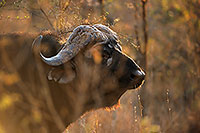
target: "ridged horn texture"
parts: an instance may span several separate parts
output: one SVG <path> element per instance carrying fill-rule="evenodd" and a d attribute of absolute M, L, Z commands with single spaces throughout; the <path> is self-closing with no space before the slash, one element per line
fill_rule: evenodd
<path fill-rule="evenodd" d="M 117 41 L 118 39 L 117 34 L 109 28 L 105 26 L 100 24 L 97 24 L 92 26 L 86 25 L 81 25 L 74 29 L 72 33 L 69 37 L 63 48 L 58 52 L 58 54 L 52 57 L 48 58 L 43 56 L 41 52 L 40 55 L 43 61 L 47 64 L 53 66 L 58 66 L 63 64 L 67 62 L 72 59 L 72 58 L 78 54 L 78 52 L 86 46 L 90 44 L 90 45 L 92 44 L 93 45 L 99 42 L 104 42 L 108 40 L 109 39 L 113 39 Z"/>

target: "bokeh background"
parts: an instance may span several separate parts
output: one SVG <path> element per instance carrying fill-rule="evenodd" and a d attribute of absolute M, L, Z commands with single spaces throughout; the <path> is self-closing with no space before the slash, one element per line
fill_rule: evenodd
<path fill-rule="evenodd" d="M 15 32 L 26 32 L 39 33 L 43 31 L 48 30 L 57 34 L 64 40 L 77 25 L 84 24 L 91 24 L 101 23 L 107 25 L 118 34 L 123 48 L 123 52 L 135 59 L 138 64 L 144 69 L 147 74 L 145 84 L 139 89 L 129 91 L 122 96 L 118 105 L 112 108 L 101 109 L 88 112 L 66 129 L 65 133 L 75 133 L 79 132 L 84 133 L 153 133 L 165 132 L 170 133 L 200 133 L 200 38 L 200 0 L 0 0 L 0 34 Z M 5 106 L 6 102 L 0 97 L 0 109 Z"/>

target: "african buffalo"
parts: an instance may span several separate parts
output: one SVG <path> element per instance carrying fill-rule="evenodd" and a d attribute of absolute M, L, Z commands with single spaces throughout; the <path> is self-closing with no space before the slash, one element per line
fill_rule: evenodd
<path fill-rule="evenodd" d="M 0 35 L 0 129 L 5 131 L 7 133 L 27 133 L 32 132 L 37 133 L 44 132 L 53 133 L 62 132 L 71 123 L 79 118 L 84 113 L 89 110 L 104 107 L 110 107 L 117 103 L 120 97 L 129 89 L 134 89 L 138 87 L 143 83 L 145 75 L 139 66 L 129 57 L 123 53 L 116 33 L 109 28 L 101 24 L 97 24 L 92 26 L 86 25 L 81 25 L 74 29 L 72 33 L 64 44 L 60 44 L 59 37 L 50 33 L 35 35 L 16 33 L 18 34 L 13 33 Z"/>

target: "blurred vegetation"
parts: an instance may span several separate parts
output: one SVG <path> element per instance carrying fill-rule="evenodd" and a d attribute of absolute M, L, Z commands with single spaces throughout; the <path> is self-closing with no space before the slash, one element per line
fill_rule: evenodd
<path fill-rule="evenodd" d="M 132 133 L 166 132 L 172 133 L 185 132 L 200 132 L 200 46 L 200 0 L 105 0 L 14 0 L 0 0 L 0 33 L 21 32 L 40 32 L 47 29 L 57 33 L 61 38 L 65 39 L 74 28 L 81 24 L 92 24 L 101 23 L 109 26 L 118 33 L 124 52 L 135 59 L 145 70 L 147 74 L 145 86 L 137 90 L 128 91 L 121 99 L 120 106 L 115 109 L 102 109 L 95 111 L 89 112 L 68 127 L 65 132 L 87 132 L 108 132 Z M 4 95 L 0 97 L 0 110 L 7 108 L 20 98 L 15 94 L 10 95 Z M 0 81 L 11 85 L 19 80 L 17 75 L 9 75 L 0 71 Z M 5 132 L 0 126 L 0 133 Z M 6 44 L 1 42 L 1 45 Z"/>

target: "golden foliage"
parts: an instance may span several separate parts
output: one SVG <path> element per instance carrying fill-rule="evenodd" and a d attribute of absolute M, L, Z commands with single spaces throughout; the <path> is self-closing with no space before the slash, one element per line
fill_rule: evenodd
<path fill-rule="evenodd" d="M 153 133 L 157 133 L 161 132 L 160 127 L 161 126 L 157 125 L 151 123 L 151 119 L 148 117 L 144 117 L 141 121 L 141 132 L 144 133 L 150 133 L 148 132 Z"/>
<path fill-rule="evenodd" d="M 8 107 L 10 107 L 16 103 L 16 102 L 20 101 L 20 97 L 19 94 L 13 93 L 9 94 L 3 94 L 1 95 L 0 104 L 0 110 L 5 110 L 10 108 Z"/>
<path fill-rule="evenodd" d="M 16 83 L 20 80 L 17 74 L 15 73 L 13 73 L 9 74 L 2 71 L 0 71 L 0 82 L 1 80 L 4 84 L 8 85 L 12 85 Z"/>
<path fill-rule="evenodd" d="M 33 110 L 32 108 L 32 116 L 35 121 L 36 122 L 40 123 L 42 119 L 42 118 L 41 114 L 39 110 L 34 108 Z"/>
<path fill-rule="evenodd" d="M 1 125 L 0 123 L 0 133 L 6 133 L 2 126 Z"/>

